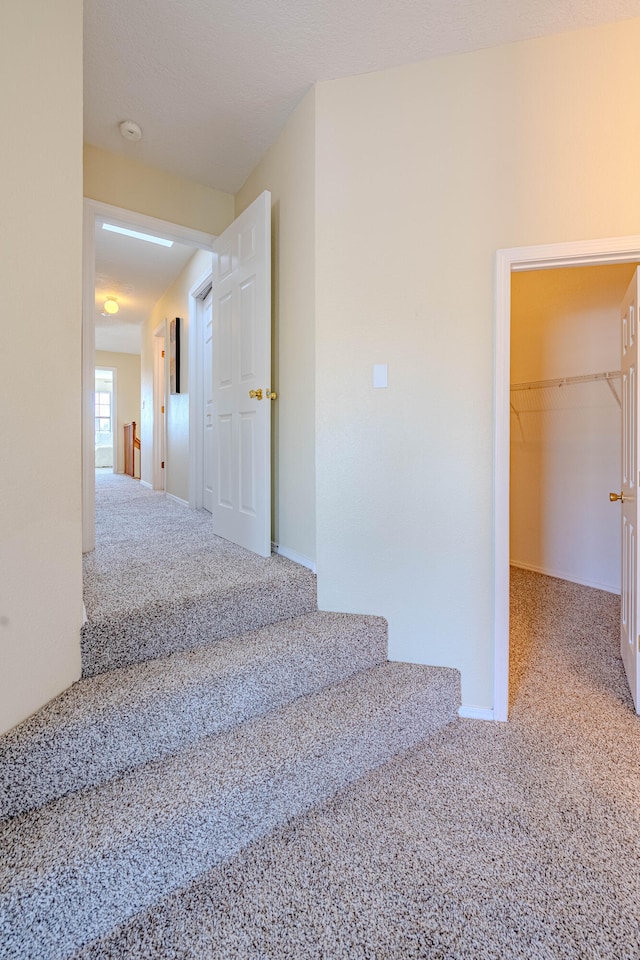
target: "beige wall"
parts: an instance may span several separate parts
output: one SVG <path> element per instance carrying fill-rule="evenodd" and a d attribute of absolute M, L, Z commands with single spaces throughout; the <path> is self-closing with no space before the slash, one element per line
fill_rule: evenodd
<path fill-rule="evenodd" d="M 631 69 L 640 41 L 640 19 L 628 22 L 318 85 L 316 97 L 317 556 L 321 607 L 383 614 L 390 622 L 390 656 L 461 668 L 464 705 L 493 707 L 493 413 L 494 267 L 496 248 L 640 233 L 640 191 L 636 188 L 640 156 L 640 129 L 636 121 L 640 76 Z M 389 363 L 389 389 L 371 390 L 372 363 Z"/>
<path fill-rule="evenodd" d="M 95 356 L 96 367 L 104 367 L 115 368 L 117 373 L 116 382 L 116 395 L 117 417 L 116 434 L 114 446 L 117 450 L 117 472 L 122 473 L 124 469 L 124 425 L 133 421 L 137 424 L 138 434 L 140 430 L 141 390 L 141 357 L 137 355 L 118 352 L 96 351 Z"/>
<path fill-rule="evenodd" d="M 511 392 L 511 562 L 554 576 L 616 592 L 620 589 L 620 509 L 609 502 L 608 493 L 619 486 L 621 466 L 621 409 L 605 380 L 564 386 Z M 528 383 L 616 370 L 620 367 L 620 305 L 636 266 L 632 264 L 535 271 L 513 274 L 511 290 L 511 383 Z M 621 385 L 614 383 L 619 397 Z"/>
<path fill-rule="evenodd" d="M 10 728 L 73 682 L 80 673 L 79 631 L 82 623 L 80 414 L 82 239 L 82 0 L 62 0 L 52 5 L 33 0 L 5 0 L 0 33 L 1 125 L 5 135 L 0 162 L 1 178 L 0 258 L 2 263 L 3 329 L 2 347 L 3 371 L 0 381 L 0 448 L 2 460 L 0 487 L 0 732 Z M 46 309 L 32 310 L 29 293 L 36 285 Z M 44 241 L 34 274 L 34 244 L 40 236 Z M 54 382 L 56 387 L 43 398 L 42 384 Z"/>
<path fill-rule="evenodd" d="M 141 435 L 142 451 L 142 480 L 153 483 L 153 465 L 150 456 L 145 453 L 151 449 L 153 433 L 153 371 L 155 334 L 159 327 L 165 330 L 166 411 L 165 488 L 167 492 L 188 502 L 189 490 L 189 391 L 190 387 L 188 375 L 189 341 L 193 324 L 189 309 L 189 293 L 202 278 L 211 273 L 212 253 L 205 251 L 196 251 L 182 272 L 156 304 L 142 331 L 142 431 Z M 169 394 L 169 371 L 168 322 L 177 317 L 183 319 L 181 342 L 181 393 L 174 395 Z"/>
<path fill-rule="evenodd" d="M 218 234 L 233 220 L 234 204 L 233 196 L 133 160 L 100 149 L 85 143 L 84 152 L 84 197 L 164 220 L 208 233 Z"/>
<path fill-rule="evenodd" d="M 236 217 L 265 189 L 272 194 L 272 308 L 273 330 L 272 388 L 279 393 L 273 411 L 272 460 L 273 471 L 272 498 L 273 539 L 283 550 L 315 562 L 315 211 L 315 90 L 312 90 L 293 114 L 280 137 L 248 179 L 236 198 Z"/>

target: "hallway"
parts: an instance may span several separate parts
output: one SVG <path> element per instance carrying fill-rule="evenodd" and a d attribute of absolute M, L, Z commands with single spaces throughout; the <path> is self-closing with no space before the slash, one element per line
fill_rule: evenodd
<path fill-rule="evenodd" d="M 178 651 L 189 649 L 279 620 L 308 613 L 316 609 L 315 577 L 307 569 L 275 555 L 266 560 L 214 535 L 211 516 L 203 511 L 193 511 L 164 494 L 150 490 L 128 476 L 96 472 L 96 549 L 83 557 L 83 591 L 88 620 L 83 629 L 83 676 Z"/>

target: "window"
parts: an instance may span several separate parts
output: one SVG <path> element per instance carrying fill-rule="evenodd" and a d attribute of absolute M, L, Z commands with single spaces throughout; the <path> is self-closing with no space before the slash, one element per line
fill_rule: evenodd
<path fill-rule="evenodd" d="M 111 394 L 108 392 L 96 392 L 95 397 L 95 430 L 96 434 L 111 434 Z"/>

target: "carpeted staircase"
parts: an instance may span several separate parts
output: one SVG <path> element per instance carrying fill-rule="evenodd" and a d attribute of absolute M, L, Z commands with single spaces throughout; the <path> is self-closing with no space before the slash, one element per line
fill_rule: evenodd
<path fill-rule="evenodd" d="M 98 550 L 85 561 L 85 599 L 89 619 L 82 632 L 83 680 L 0 740 L 0 958 L 56 960 L 67 957 L 179 891 L 185 891 L 223 861 L 347 788 L 369 773 L 426 740 L 456 718 L 460 679 L 455 671 L 386 662 L 386 623 L 379 618 L 322 613 L 315 609 L 315 579 L 308 571 L 276 556 L 266 562 L 213 537 L 207 519 L 142 489 L 132 481 L 113 477 L 103 492 L 98 518 Z M 225 957 L 224 945 L 212 939 L 209 957 Z"/>

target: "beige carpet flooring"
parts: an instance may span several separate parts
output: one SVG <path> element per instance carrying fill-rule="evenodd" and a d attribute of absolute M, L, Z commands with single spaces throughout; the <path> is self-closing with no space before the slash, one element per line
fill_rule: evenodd
<path fill-rule="evenodd" d="M 640 956 L 640 719 L 634 714 L 618 651 L 618 597 L 514 569 L 512 615 L 512 712 L 508 725 L 460 719 L 429 740 L 364 777 L 329 802 L 259 840 L 200 879 L 76 954 L 78 960 L 124 958 L 282 960 L 436 960 L 637 960 Z"/>
<path fill-rule="evenodd" d="M 90 674 L 0 739 L 0 960 L 65 960 L 100 936 L 110 937 L 185 889 L 248 848 L 325 803 L 370 772 L 427 740 L 441 727 L 458 721 L 459 673 L 451 669 L 387 662 L 387 624 L 379 618 L 317 612 L 314 575 L 277 556 L 261 560 L 213 536 L 211 520 L 142 487 L 130 478 L 112 477 L 97 490 L 98 548 L 84 563 L 89 622 L 83 632 L 83 652 L 92 662 Z M 166 939 L 152 947 L 145 942 L 100 945 L 111 957 L 171 956 L 174 948 Z M 203 943 L 201 956 L 245 955 L 244 945 L 215 941 Z M 169 934 L 179 941 L 187 916 L 179 906 Z M 181 949 L 192 955 L 192 936 L 187 933 Z M 129 632 L 119 616 L 124 602 Z M 298 603 L 309 612 L 292 618 Z"/>
<path fill-rule="evenodd" d="M 316 611 L 316 578 L 309 570 L 278 555 L 262 558 L 214 534 L 211 516 L 204 511 L 191 510 L 161 493 L 147 489 L 128 476 L 96 472 L 96 549 L 83 557 L 83 593 L 88 619 L 82 630 L 82 660 L 84 677 L 199 647 L 284 620 Z"/>

